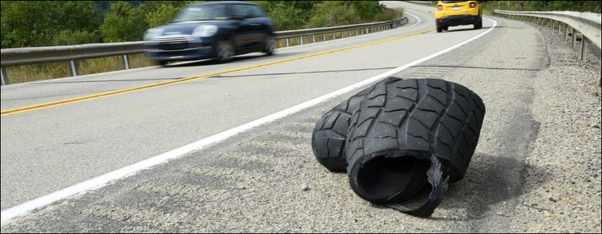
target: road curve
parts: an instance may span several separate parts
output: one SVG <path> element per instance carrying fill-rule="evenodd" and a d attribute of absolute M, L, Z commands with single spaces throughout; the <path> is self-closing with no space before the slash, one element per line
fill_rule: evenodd
<path fill-rule="evenodd" d="M 152 68 L 2 87 L 2 110 L 72 98 L 103 92 L 246 67 L 355 46 L 349 50 L 152 89 L 2 117 L 2 212 L 25 202 L 91 179 L 256 120 L 398 68 L 457 45 L 491 29 L 496 21 L 499 26 L 481 38 L 440 56 L 394 74 L 403 78 L 438 78 L 460 83 L 478 93 L 483 99 L 488 109 L 480 144 L 465 180 L 451 186 L 444 202 L 431 220 L 418 219 L 384 208 L 372 206 L 355 195 L 349 188 L 346 175 L 329 173 L 314 160 L 310 142 L 312 128 L 323 113 L 355 92 L 350 92 L 229 138 L 224 141 L 83 195 L 54 203 L 3 225 L 2 232 L 320 232 L 484 232 L 521 231 L 515 223 L 523 217 L 512 212 L 523 204 L 519 198 L 524 192 L 525 160 L 538 133 L 539 125 L 532 115 L 535 94 L 532 82 L 549 64 L 545 41 L 537 29 L 528 24 L 502 19 L 486 20 L 482 31 L 460 26 L 439 34 L 432 32 L 435 23 L 427 8 L 411 6 L 423 10 L 408 10 L 413 16 L 408 25 L 395 30 L 336 41 L 279 50 L 277 56 L 248 55 L 226 65 L 198 62 L 163 68 Z M 410 4 L 393 2 L 388 4 L 406 6 Z"/>
<path fill-rule="evenodd" d="M 112 171 L 224 131 L 331 92 L 429 55 L 480 33 L 476 31 L 470 31 L 453 37 L 446 44 L 426 47 L 419 35 L 385 43 L 263 68 L 250 70 L 174 85 L 14 115 L 1 117 L 2 131 L 2 210 Z M 1 103 L 3 110 L 11 108 L 74 98 L 98 93 L 135 87 L 172 79 L 183 78 L 258 65 L 344 48 L 372 43 L 432 29 L 428 16 L 416 12 L 423 22 L 410 28 L 418 21 L 411 16 L 409 26 L 395 30 L 331 42 L 279 50 L 277 56 L 271 57 L 255 54 L 240 57 L 236 62 L 223 65 L 215 65 L 208 61 L 162 68 L 153 68 L 109 74 L 103 74 L 3 87 Z"/>

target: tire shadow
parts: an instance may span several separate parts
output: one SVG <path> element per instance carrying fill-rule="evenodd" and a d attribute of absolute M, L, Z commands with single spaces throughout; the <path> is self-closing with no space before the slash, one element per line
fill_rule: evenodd
<path fill-rule="evenodd" d="M 523 162 L 515 159 L 511 156 L 475 155 L 467 173 L 464 179 L 454 184 L 450 184 L 443 203 L 439 208 L 445 210 L 450 213 L 447 218 L 438 218 L 444 220 L 452 219 L 455 220 L 469 220 L 482 219 L 488 216 L 496 204 L 507 202 L 517 202 L 515 198 L 531 191 L 525 191 L 525 177 L 527 174 L 527 165 Z M 531 171 L 537 174 L 544 174 L 543 180 L 548 181 L 553 175 L 544 172 L 541 168 L 532 168 Z M 465 216 L 459 217 L 458 213 L 463 213 Z M 520 204 L 511 204 L 512 207 Z"/>

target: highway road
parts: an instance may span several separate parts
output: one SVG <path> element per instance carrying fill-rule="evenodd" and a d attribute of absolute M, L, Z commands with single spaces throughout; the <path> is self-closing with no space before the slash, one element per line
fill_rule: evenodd
<path fill-rule="evenodd" d="M 436 34 L 430 8 L 390 1 L 389 6 L 412 6 L 406 12 L 410 23 L 397 29 L 327 42 L 280 49 L 271 58 L 258 53 L 242 56 L 227 64 L 202 61 L 6 86 L 1 88 L 1 190 L 2 232 L 36 231 L 87 232 L 213 232 L 263 231 L 276 232 L 326 231 L 373 231 L 394 232 L 417 231 L 481 231 L 512 230 L 511 220 L 496 214 L 511 213 L 520 202 L 517 198 L 523 191 L 526 155 L 530 154 L 530 145 L 537 137 L 539 125 L 531 114 L 535 90 L 525 79 L 533 79 L 550 64 L 544 40 L 535 28 L 524 23 L 495 18 L 484 19 L 484 29 L 474 31 L 471 26 L 451 28 L 449 32 Z M 314 160 L 310 142 L 313 126 L 323 113 L 369 84 L 389 75 L 405 78 L 438 78 L 460 83 L 475 91 L 483 98 L 488 110 L 480 144 L 465 180 L 453 186 L 435 215 L 436 219 L 426 221 L 370 205 L 353 194 L 344 174 L 330 174 Z M 308 192 L 301 189 L 303 183 L 309 187 Z"/>

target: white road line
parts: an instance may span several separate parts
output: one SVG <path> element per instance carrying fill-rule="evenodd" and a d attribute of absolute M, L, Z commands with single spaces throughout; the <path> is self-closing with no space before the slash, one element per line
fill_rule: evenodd
<path fill-rule="evenodd" d="M 404 14 L 407 14 L 417 19 L 418 21 L 417 23 L 412 25 L 408 27 L 405 28 L 411 28 L 421 23 L 421 19 L 415 15 L 408 12 L 404 12 Z"/>
<path fill-rule="evenodd" d="M 326 101 L 333 98 L 350 92 L 354 90 L 378 81 L 411 67 L 447 53 L 471 42 L 491 32 L 497 25 L 497 21 L 486 18 L 494 23 L 492 28 L 468 40 L 449 48 L 413 62 L 344 88 L 298 105 L 265 117 L 212 136 L 199 141 L 165 153 L 103 175 L 36 199 L 27 202 L 1 212 L 1 226 L 5 225 L 12 219 L 18 216 L 22 216 L 30 212 L 44 207 L 58 201 L 86 193 L 105 186 L 143 171 L 170 161 L 190 154 L 227 139 L 231 137 L 259 126 L 269 123 Z"/>

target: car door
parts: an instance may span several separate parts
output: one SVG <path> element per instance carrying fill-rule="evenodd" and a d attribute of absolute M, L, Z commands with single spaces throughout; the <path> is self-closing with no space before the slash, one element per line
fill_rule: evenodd
<path fill-rule="evenodd" d="M 236 23 L 235 21 L 236 28 L 233 33 L 233 40 L 238 54 L 239 53 L 244 53 L 252 48 L 253 42 L 253 26 L 249 17 L 249 8 L 245 5 L 231 5 L 231 14 L 235 17 Z"/>
<path fill-rule="evenodd" d="M 265 14 L 258 6 L 254 5 L 249 5 L 249 11 L 250 15 L 249 19 L 250 27 L 251 25 L 252 42 L 251 46 L 257 49 L 263 49 L 268 31 L 267 26 L 268 28 L 267 19 Z"/>

